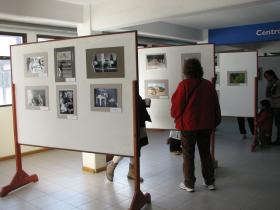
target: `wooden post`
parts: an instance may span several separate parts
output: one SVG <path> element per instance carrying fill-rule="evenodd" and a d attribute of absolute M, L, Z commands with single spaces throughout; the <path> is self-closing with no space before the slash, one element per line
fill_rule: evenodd
<path fill-rule="evenodd" d="M 130 210 L 139 210 L 146 204 L 151 202 L 151 197 L 149 193 L 145 193 L 144 195 L 140 188 L 140 167 L 139 146 L 139 133 L 140 133 L 138 117 L 139 112 L 138 111 L 138 88 L 137 81 L 133 81 L 133 98 L 134 104 L 133 102 L 134 112 L 133 120 L 134 122 L 134 167 L 135 179 L 134 181 L 135 185 L 135 189 L 133 199 L 130 208 Z"/>
<path fill-rule="evenodd" d="M 12 98 L 13 104 L 12 108 L 13 114 L 13 118 L 14 138 L 15 149 L 16 165 L 16 173 L 13 178 L 10 184 L 6 186 L 5 186 L 1 189 L 0 196 L 3 197 L 5 196 L 12 191 L 19 188 L 32 182 L 37 182 L 39 177 L 35 174 L 30 176 L 22 169 L 22 165 L 21 150 L 20 145 L 18 142 L 18 137 L 17 122 L 16 107 L 15 90 L 15 86 L 13 83 L 12 88 Z"/>

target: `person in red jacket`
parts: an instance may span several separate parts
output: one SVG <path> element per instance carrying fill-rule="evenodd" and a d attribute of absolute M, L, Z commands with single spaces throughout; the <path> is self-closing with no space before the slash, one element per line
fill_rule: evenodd
<path fill-rule="evenodd" d="M 184 64 L 184 68 L 183 72 L 186 78 L 180 82 L 171 100 L 172 105 L 171 110 L 171 116 L 173 117 L 176 124 L 176 129 L 181 131 L 183 155 L 183 164 L 184 182 L 180 183 L 179 187 L 190 192 L 194 192 L 194 185 L 196 180 L 194 172 L 194 155 L 196 142 L 198 147 L 201 161 L 202 171 L 205 186 L 211 190 L 215 190 L 215 180 L 213 163 L 210 152 L 210 143 L 211 133 L 221 121 L 221 112 L 217 94 L 213 84 L 209 81 L 203 78 L 203 70 L 199 60 L 194 58 L 190 58 Z"/>
<path fill-rule="evenodd" d="M 261 111 L 258 113 L 256 121 L 256 127 L 258 128 L 259 132 L 259 142 L 260 146 L 270 145 L 271 143 L 272 130 L 273 118 L 271 109 L 271 105 L 269 100 L 263 100 L 259 103 L 261 103 Z"/>

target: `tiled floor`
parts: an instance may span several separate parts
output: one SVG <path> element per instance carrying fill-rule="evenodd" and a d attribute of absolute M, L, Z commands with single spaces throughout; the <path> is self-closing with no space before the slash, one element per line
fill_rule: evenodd
<path fill-rule="evenodd" d="M 268 148 L 254 153 L 250 152 L 251 137 L 244 141 L 237 131 L 237 124 L 225 119 L 217 132 L 216 147 L 216 158 L 219 163 L 219 167 L 216 171 L 216 178 L 217 190 L 213 192 L 205 189 L 202 185 L 202 180 L 198 155 L 196 159 L 196 170 L 197 180 L 195 193 L 191 193 L 178 189 L 177 185 L 182 179 L 182 173 L 181 169 L 182 157 L 169 153 L 168 148 L 165 142 L 168 135 L 168 131 L 149 131 L 150 144 L 143 148 L 141 160 L 141 175 L 145 180 L 141 186 L 142 192 L 150 192 L 152 199 L 152 203 L 143 208 L 147 210 L 184 210 L 188 209 L 197 210 L 279 210 L 280 206 L 280 146 Z M 54 210 L 100 210 L 104 209 L 111 210 L 128 209 L 133 195 L 133 182 L 127 180 L 126 175 L 128 167 L 128 160 L 124 159 L 118 166 L 113 183 L 107 181 L 104 172 L 96 174 L 81 172 L 81 153 L 55 150 L 52 151 L 24 157 L 24 168 L 26 172 L 39 174 L 39 182 L 22 188 L 4 198 L 0 198 L 0 210 L 35 210 L 39 209 Z M 15 170 L 15 161 L 0 161 L 0 187 L 10 182 Z"/>

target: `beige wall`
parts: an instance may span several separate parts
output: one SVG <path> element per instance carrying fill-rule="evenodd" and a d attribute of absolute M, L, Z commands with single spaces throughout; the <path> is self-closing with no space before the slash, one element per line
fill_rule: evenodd
<path fill-rule="evenodd" d="M 0 158 L 6 157 L 9 156 L 14 155 L 14 143 L 13 130 L 13 126 L 12 107 L 10 106 L 6 106 L 4 107 L 0 107 Z M 59 32 L 53 32 L 50 30 L 46 29 L 42 29 L 36 30 L 36 28 L 31 28 L 25 27 L 25 29 L 23 29 L 19 25 L 18 30 L 15 26 L 11 27 L 4 27 L 0 25 L 0 31 L 24 33 L 28 34 L 27 35 L 27 41 L 30 42 L 35 42 L 36 40 L 37 34 L 51 35 L 58 36 L 70 36 L 70 34 L 68 33 L 63 33 L 63 31 Z M 23 153 L 24 152 L 34 151 L 40 149 L 42 148 L 36 147 L 22 146 L 21 148 Z M 73 37 L 76 34 L 72 34 Z"/>

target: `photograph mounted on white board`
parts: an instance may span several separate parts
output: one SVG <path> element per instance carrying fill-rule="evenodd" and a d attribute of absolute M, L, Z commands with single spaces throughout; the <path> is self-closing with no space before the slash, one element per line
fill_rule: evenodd
<path fill-rule="evenodd" d="M 166 54 L 164 53 L 160 53 L 162 54 L 154 54 L 146 55 L 146 68 L 149 69 L 166 69 L 167 64 L 166 63 Z"/>
<path fill-rule="evenodd" d="M 247 83 L 247 71 L 243 70 L 245 71 L 228 71 L 227 74 L 228 86 L 239 86 L 246 85 Z"/>
<path fill-rule="evenodd" d="M 38 53 L 28 54 L 24 55 L 24 68 L 25 72 L 24 73 L 25 77 L 47 77 L 48 71 L 48 56 L 47 52 L 41 52 L 43 53 Z"/>
<path fill-rule="evenodd" d="M 169 96 L 168 80 L 145 80 L 145 92 L 146 98 L 160 99 L 161 98 L 168 98 Z"/>
<path fill-rule="evenodd" d="M 77 102 L 76 104 L 77 98 L 77 93 L 76 86 L 74 85 L 70 85 L 68 86 L 57 86 L 57 104 L 58 118 L 67 119 L 76 119 L 77 117 Z"/>
<path fill-rule="evenodd" d="M 87 49 L 86 51 L 87 73 L 87 78 L 120 78 L 124 77 L 124 47 L 111 47 L 109 48 L 101 48 Z"/>
<path fill-rule="evenodd" d="M 66 47 L 64 48 L 56 48 L 54 49 L 55 69 L 55 81 L 57 82 L 61 82 L 74 81 L 75 79 L 75 58 L 74 47 Z"/>
<path fill-rule="evenodd" d="M 26 109 L 35 110 L 45 110 L 49 109 L 49 101 L 48 90 L 48 86 L 26 86 L 25 89 L 25 99 Z"/>
<path fill-rule="evenodd" d="M 90 87 L 91 101 L 91 110 L 94 111 L 103 111 L 107 112 L 112 111 L 121 111 L 122 101 L 122 93 L 121 95 L 122 88 L 121 84 L 97 84 L 93 85 L 93 83 Z"/>

